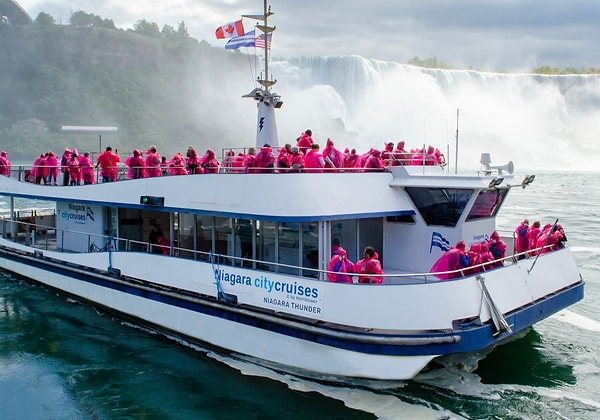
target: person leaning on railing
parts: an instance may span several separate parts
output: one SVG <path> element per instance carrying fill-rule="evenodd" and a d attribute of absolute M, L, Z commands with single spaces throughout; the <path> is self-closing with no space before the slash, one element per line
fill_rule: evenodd
<path fill-rule="evenodd" d="M 117 152 L 113 153 L 112 149 L 109 145 L 102 154 L 97 157 L 97 163 L 96 167 L 100 166 L 101 170 L 100 176 L 102 177 L 103 182 L 115 182 L 117 179 L 117 165 L 120 160 L 120 158 Z"/>

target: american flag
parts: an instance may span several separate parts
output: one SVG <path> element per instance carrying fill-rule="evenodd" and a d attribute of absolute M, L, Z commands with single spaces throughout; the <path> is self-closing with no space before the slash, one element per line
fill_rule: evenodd
<path fill-rule="evenodd" d="M 265 47 L 265 35 L 264 33 L 255 38 L 255 47 L 264 49 Z M 267 49 L 271 50 L 271 47 L 272 33 L 268 33 L 270 34 L 267 34 Z"/>

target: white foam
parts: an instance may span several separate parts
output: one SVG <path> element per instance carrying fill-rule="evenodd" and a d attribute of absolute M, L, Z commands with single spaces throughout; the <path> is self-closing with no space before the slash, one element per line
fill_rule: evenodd
<path fill-rule="evenodd" d="M 570 311 L 571 310 L 563 310 L 551 316 L 551 318 L 567 323 L 580 328 L 595 332 L 600 332 L 600 322 L 586 317 Z"/>
<path fill-rule="evenodd" d="M 387 394 L 380 394 L 368 389 L 330 386 L 299 378 L 290 375 L 279 373 L 255 364 L 216 354 L 211 352 L 208 356 L 240 371 L 242 374 L 267 378 L 284 383 L 292 390 L 304 392 L 317 392 L 324 396 L 342 401 L 347 407 L 373 414 L 381 419 L 396 419 L 400 418 L 421 419 L 458 419 L 465 418 L 426 401 L 420 401 L 421 405 L 408 404 L 395 396 Z M 399 383 L 400 387 L 406 383 Z"/>
<path fill-rule="evenodd" d="M 481 353 L 462 354 L 447 356 L 435 360 L 441 367 L 423 372 L 417 375 L 413 380 L 417 382 L 444 389 L 450 390 L 460 395 L 476 397 L 489 400 L 499 400 L 500 396 L 495 391 L 485 384 L 481 383 L 481 378 L 473 372 L 477 367 L 478 362 L 486 356 L 487 352 L 479 352 Z"/>

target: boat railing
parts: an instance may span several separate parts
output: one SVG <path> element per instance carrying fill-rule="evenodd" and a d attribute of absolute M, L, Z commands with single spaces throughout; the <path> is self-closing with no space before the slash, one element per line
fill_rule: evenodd
<path fill-rule="evenodd" d="M 152 244 L 148 242 L 113 236 L 57 229 L 54 223 L 45 224 L 35 219 L 35 213 L 33 218 L 26 217 L 12 220 L 5 218 L 0 219 L 0 235 L 15 242 L 39 249 L 70 253 L 107 252 L 121 251 L 129 252 L 155 253 L 169 256 L 204 261 L 219 266 L 233 266 L 299 276 L 327 282 L 328 275 L 337 275 L 341 273 L 310 267 L 293 265 L 270 261 L 254 259 L 181 247 L 174 241 L 169 245 Z M 455 279 L 486 272 L 505 266 L 516 264 L 519 260 L 532 258 L 556 248 L 552 245 L 546 245 L 526 252 L 512 254 L 501 259 L 450 271 L 433 273 L 429 272 L 417 273 L 402 272 L 390 270 L 386 273 L 375 275 L 382 278 L 384 284 L 417 284 L 437 282 L 442 278 Z M 64 246 L 67 236 L 69 244 L 77 244 L 77 246 Z M 354 280 L 359 276 L 355 273 L 348 273 Z"/>
<path fill-rule="evenodd" d="M 42 177 L 36 177 L 32 172 L 34 165 L 20 165 L 16 166 L 14 165 L 10 167 L 9 177 L 22 182 L 37 183 L 44 185 L 50 185 L 50 182 L 46 179 Z M 127 179 L 128 167 L 124 165 L 119 165 L 114 167 L 117 171 L 116 181 Z M 101 173 L 102 169 L 94 167 L 94 175 L 95 182 L 101 182 L 102 180 Z M 59 170 L 65 169 L 58 165 L 59 172 L 58 177 L 63 173 Z M 63 185 L 61 182 L 59 185 Z"/>
<path fill-rule="evenodd" d="M 277 166 L 267 167 L 253 167 L 237 166 L 222 159 L 223 164 L 220 164 L 216 170 L 216 173 L 235 173 L 240 174 L 271 173 L 275 174 L 290 173 L 353 173 L 357 172 L 361 173 L 368 172 L 388 172 L 388 167 L 399 166 L 444 166 L 437 163 L 426 163 L 420 164 L 410 160 L 396 159 L 384 161 L 387 166 L 380 168 L 350 167 L 334 168 L 335 167 L 313 168 L 296 168 L 292 167 L 288 168 L 282 168 Z M 42 176 L 36 176 L 36 170 L 42 170 L 49 167 L 36 167 L 33 165 L 10 166 L 9 177 L 24 182 L 36 183 L 44 185 L 50 185 L 50 181 Z M 142 170 L 146 171 L 157 167 L 143 166 L 138 166 L 131 168 L 124 164 L 118 164 L 116 167 L 107 169 L 116 169 L 116 181 L 128 180 L 132 179 L 132 170 Z M 161 176 L 179 176 L 189 173 L 178 173 L 181 168 L 169 164 L 160 166 Z M 102 169 L 98 167 L 94 166 L 94 183 L 102 183 Z M 213 173 L 209 168 L 202 168 L 201 171 L 208 173 Z M 68 169 L 59 165 L 59 174 Z M 64 185 L 60 181 L 58 185 Z"/>

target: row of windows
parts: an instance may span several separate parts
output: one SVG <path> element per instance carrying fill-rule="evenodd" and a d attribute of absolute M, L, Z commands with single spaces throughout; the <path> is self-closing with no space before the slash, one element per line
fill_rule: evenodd
<path fill-rule="evenodd" d="M 210 252 L 219 256 L 218 264 L 242 265 L 284 273 L 317 276 L 317 269 L 326 267 L 331 255 L 329 248 L 319 251 L 320 233 L 327 229 L 332 244 L 337 243 L 347 251 L 350 259 L 354 261 L 362 257 L 362 249 L 369 245 L 381 250 L 383 234 L 383 218 L 343 220 L 328 222 L 309 222 L 299 223 L 264 221 L 196 215 L 179 213 L 143 212 L 131 209 L 121 209 L 119 216 L 120 223 L 118 237 L 139 238 L 140 242 L 146 241 L 153 225 L 160 224 L 165 235 L 169 238 L 172 231 L 173 240 L 178 256 L 197 259 L 207 259 Z"/>

